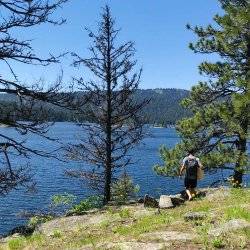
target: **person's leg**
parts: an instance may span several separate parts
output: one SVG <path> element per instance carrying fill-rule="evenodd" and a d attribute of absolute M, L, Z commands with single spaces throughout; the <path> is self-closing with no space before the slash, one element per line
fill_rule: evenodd
<path fill-rule="evenodd" d="M 190 191 L 192 197 L 195 197 L 196 193 L 195 188 L 191 188 Z"/>
<path fill-rule="evenodd" d="M 197 180 L 192 180 L 190 183 L 190 190 L 192 197 L 195 197 L 196 195 L 196 190 L 195 189 L 197 185 Z"/>
<path fill-rule="evenodd" d="M 192 199 L 192 195 L 189 189 L 187 187 L 186 192 L 188 196 L 188 200 L 191 200 Z"/>

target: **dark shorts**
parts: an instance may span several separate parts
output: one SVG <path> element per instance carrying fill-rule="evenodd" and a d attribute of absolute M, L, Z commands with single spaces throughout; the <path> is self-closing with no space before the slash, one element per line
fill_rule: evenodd
<path fill-rule="evenodd" d="M 189 179 L 185 178 L 184 183 L 185 187 L 188 188 L 195 188 L 197 185 L 197 179 Z"/>

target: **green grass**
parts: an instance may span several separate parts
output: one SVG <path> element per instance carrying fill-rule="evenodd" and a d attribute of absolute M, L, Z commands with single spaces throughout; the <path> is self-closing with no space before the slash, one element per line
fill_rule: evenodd
<path fill-rule="evenodd" d="M 145 233 L 165 230 L 197 234 L 197 238 L 191 242 L 185 242 L 192 249 L 193 246 L 203 249 L 215 249 L 224 247 L 224 249 L 247 249 L 250 245 L 250 229 L 245 229 L 227 233 L 219 237 L 212 237 L 208 236 L 208 232 L 211 228 L 219 226 L 229 220 L 234 219 L 242 219 L 250 221 L 250 213 L 249 209 L 250 199 L 250 189 L 232 189 L 229 196 L 225 195 L 219 196 L 213 201 L 206 199 L 197 199 L 191 202 L 187 202 L 183 205 L 169 210 L 162 210 L 160 214 L 146 215 L 139 218 L 134 214 L 137 210 L 132 207 L 114 207 L 108 208 L 105 214 L 108 218 L 98 224 L 86 226 L 84 224 L 70 232 L 62 232 L 56 229 L 51 237 L 37 233 L 27 237 L 22 237 L 11 239 L 6 245 L 0 244 L 0 249 L 20 250 L 25 248 L 30 249 L 73 249 L 88 245 L 96 249 L 106 243 L 111 242 L 140 241 Z M 202 211 L 208 214 L 206 219 L 199 221 L 184 221 L 184 214 L 188 212 L 196 212 Z M 180 246 L 187 247 L 180 242 L 175 242 L 175 250 Z M 145 239 L 149 241 L 152 239 Z"/>
<path fill-rule="evenodd" d="M 229 207 L 225 209 L 225 216 L 226 220 L 237 219 L 244 219 L 250 222 L 250 212 L 247 208 L 236 206 L 232 207 Z"/>
<path fill-rule="evenodd" d="M 132 216 L 130 210 L 127 208 L 122 208 L 119 212 L 119 216 L 122 218 L 130 218 Z"/>
<path fill-rule="evenodd" d="M 223 239 L 219 238 L 216 238 L 212 240 L 212 243 L 213 247 L 218 248 L 224 248 L 225 247 L 225 243 L 224 243 Z"/>
<path fill-rule="evenodd" d="M 17 250 L 21 249 L 25 246 L 26 240 L 24 237 L 18 237 L 20 238 L 15 238 L 10 240 L 8 243 L 8 248 L 11 250 Z"/>
<path fill-rule="evenodd" d="M 52 237 L 57 238 L 61 238 L 62 236 L 62 232 L 59 230 L 54 230 L 53 233 Z"/>
<path fill-rule="evenodd" d="M 165 213 L 163 214 L 147 216 L 141 218 L 129 225 L 120 225 L 116 227 L 112 230 L 114 233 L 117 233 L 124 236 L 138 236 L 143 233 L 149 232 L 157 229 L 163 226 L 169 225 L 173 218 L 168 215 Z"/>

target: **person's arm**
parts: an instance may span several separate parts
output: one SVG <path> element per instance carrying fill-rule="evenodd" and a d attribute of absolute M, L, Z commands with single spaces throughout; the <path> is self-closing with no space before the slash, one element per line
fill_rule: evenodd
<path fill-rule="evenodd" d="M 181 166 L 179 175 L 181 176 L 182 175 L 184 170 L 185 170 L 186 166 L 185 168 L 185 164 L 181 164 L 183 165 Z"/>
<path fill-rule="evenodd" d="M 197 158 L 198 166 L 200 169 L 203 169 L 203 166 L 199 159 L 200 158 Z"/>

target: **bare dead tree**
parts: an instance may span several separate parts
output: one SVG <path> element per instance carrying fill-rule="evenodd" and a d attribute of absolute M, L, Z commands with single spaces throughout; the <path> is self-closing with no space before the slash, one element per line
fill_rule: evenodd
<path fill-rule="evenodd" d="M 23 32 L 30 27 L 45 23 L 49 23 L 55 25 L 59 25 L 65 22 L 65 19 L 54 20 L 51 16 L 55 10 L 61 7 L 67 0 L 0 0 L 0 63 L 2 66 L 6 65 L 10 72 L 5 72 L 5 76 L 0 71 L 0 94 L 10 94 L 15 96 L 15 102 L 11 104 L 5 103 L 0 103 L 0 111 L 5 110 L 5 115 L 1 111 L 0 118 L 0 125 L 11 127 L 18 131 L 20 135 L 26 135 L 29 133 L 33 133 L 49 139 L 46 135 L 48 127 L 46 120 L 48 110 L 43 103 L 51 103 L 55 105 L 63 107 L 71 99 L 69 94 L 62 94 L 61 77 L 53 84 L 45 89 L 40 81 L 28 85 L 21 82 L 18 76 L 15 72 L 14 64 L 15 62 L 32 65 L 39 65 L 46 66 L 52 63 L 58 63 L 62 55 L 56 56 L 50 55 L 46 58 L 39 57 L 34 51 L 30 40 L 23 40 L 16 36 L 17 32 Z M 23 157 L 28 157 L 31 153 L 42 156 L 50 157 L 51 154 L 27 147 L 24 139 L 19 139 L 7 136 L 2 129 L 0 135 L 0 195 L 6 194 L 13 189 L 21 185 L 25 185 L 32 179 L 24 164 L 11 164 L 10 157 L 12 154 Z M 30 122 L 19 122 L 20 119 Z"/>
<path fill-rule="evenodd" d="M 131 159 L 128 154 L 131 149 L 143 138 L 143 125 L 140 113 L 142 109 L 148 102 L 146 99 L 139 103 L 134 100 L 133 95 L 137 90 L 141 75 L 141 68 L 138 73 L 132 73 L 137 61 L 133 59 L 135 53 L 134 42 L 127 42 L 117 46 L 117 37 L 120 31 L 115 28 L 115 22 L 111 15 L 110 9 L 107 5 L 103 10 L 102 19 L 99 24 L 99 28 L 96 34 L 88 29 L 89 37 L 93 39 L 93 44 L 89 49 L 91 57 L 85 60 L 73 52 L 74 60 L 73 65 L 77 67 L 83 65 L 92 72 L 94 76 L 94 80 L 86 81 L 82 78 L 74 78 L 80 89 L 84 91 L 86 100 L 88 100 L 88 106 L 83 110 L 78 110 L 81 115 L 84 111 L 85 117 L 91 117 L 92 123 L 84 123 L 80 124 L 86 131 L 86 138 L 82 139 L 81 143 L 76 145 L 71 145 L 69 152 L 70 157 L 76 159 L 85 161 L 91 164 L 91 168 L 83 170 L 71 170 L 67 172 L 72 176 L 89 180 L 94 188 L 101 190 L 104 198 L 103 202 L 106 204 L 111 198 L 111 193 L 110 189 L 114 174 L 116 169 L 123 168 L 131 163 Z"/>

